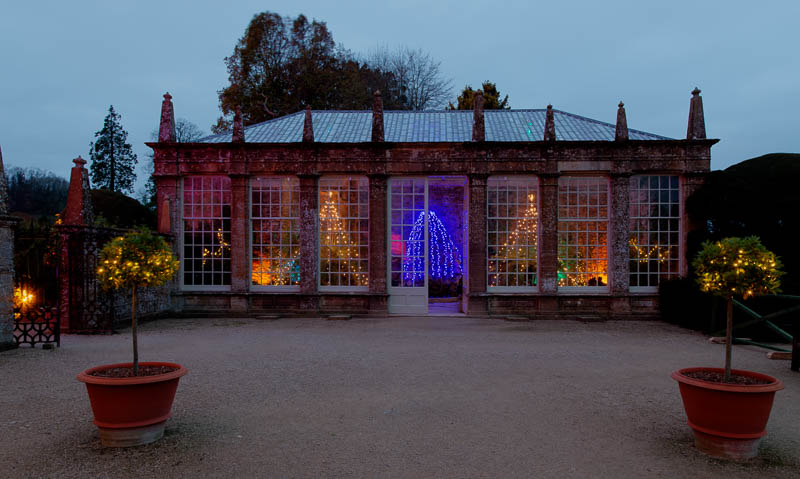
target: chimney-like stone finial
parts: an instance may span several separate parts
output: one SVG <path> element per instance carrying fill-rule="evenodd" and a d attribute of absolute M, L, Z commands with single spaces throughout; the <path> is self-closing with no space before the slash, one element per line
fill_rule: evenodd
<path fill-rule="evenodd" d="M 312 114 L 310 106 L 307 106 L 305 112 L 302 140 L 303 143 L 314 143 L 314 136 L 312 120 Z"/>
<path fill-rule="evenodd" d="M 173 103 L 171 102 L 172 97 L 168 92 L 164 94 L 162 103 L 160 124 L 159 131 L 158 142 L 176 142 L 175 120 Z"/>
<path fill-rule="evenodd" d="M 692 97 L 690 101 L 690 106 L 687 133 L 687 140 L 702 139 L 706 139 L 706 134 L 704 118 L 702 98 L 700 95 L 701 90 L 696 87 L 692 92 Z"/>
<path fill-rule="evenodd" d="M 237 143 L 241 143 L 245 142 L 245 138 L 242 119 L 241 108 L 238 104 L 235 109 L 233 124 L 232 142 Z"/>
<path fill-rule="evenodd" d="M 385 142 L 384 130 L 383 109 L 382 95 L 380 91 L 376 90 L 373 97 L 372 118 L 372 142 Z"/>
<path fill-rule="evenodd" d="M 473 100 L 473 120 L 472 141 L 476 141 L 478 142 L 485 141 L 485 129 L 484 108 L 483 93 L 480 89 L 475 92 Z"/>
<path fill-rule="evenodd" d="M 88 171 L 84 166 L 87 162 L 80 156 L 73 160 L 75 166 L 71 168 L 71 173 L 66 206 L 64 211 L 63 224 L 70 225 L 91 226 L 94 220 Z"/>
<path fill-rule="evenodd" d="M 624 107 L 624 103 L 620 100 L 618 107 L 615 136 L 615 141 L 624 141 L 629 139 L 629 135 L 627 123 L 626 114 Z"/>
<path fill-rule="evenodd" d="M 2 155 L 2 151 L 0 148 L 0 216 L 4 216 L 8 215 L 9 211 L 8 199 L 7 186 Z"/>
<path fill-rule="evenodd" d="M 543 140 L 546 142 L 556 142 L 556 134 L 554 120 L 554 115 L 552 105 L 548 104 L 546 111 L 546 115 Z"/>

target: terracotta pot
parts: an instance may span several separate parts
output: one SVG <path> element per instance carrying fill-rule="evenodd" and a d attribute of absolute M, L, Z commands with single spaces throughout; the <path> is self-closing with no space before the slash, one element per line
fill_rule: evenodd
<path fill-rule="evenodd" d="M 157 362 L 140 362 L 139 366 L 165 366 L 177 368 L 176 371 L 160 375 L 123 378 L 108 378 L 92 376 L 92 372 L 119 367 L 131 367 L 133 363 L 120 363 L 93 367 L 79 374 L 76 379 L 86 384 L 94 417 L 94 422 L 99 428 L 102 445 L 117 447 L 126 447 L 150 443 L 162 437 L 166 420 L 170 417 L 170 412 L 180 377 L 188 373 L 187 369 L 177 363 Z"/>
<path fill-rule="evenodd" d="M 768 375 L 742 370 L 732 370 L 732 373 L 761 379 L 770 383 L 761 385 L 742 385 L 712 382 L 694 379 L 683 375 L 687 373 L 701 371 L 724 373 L 724 369 L 695 367 L 674 371 L 670 376 L 678 382 L 689 426 L 694 430 L 696 448 L 707 454 L 717 457 L 738 460 L 748 459 L 756 456 L 761 438 L 766 434 L 766 427 L 773 402 L 775 392 L 785 387 L 781 381 Z"/>

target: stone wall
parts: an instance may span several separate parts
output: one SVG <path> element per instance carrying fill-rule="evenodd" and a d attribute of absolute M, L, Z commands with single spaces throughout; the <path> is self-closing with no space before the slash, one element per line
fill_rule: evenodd
<path fill-rule="evenodd" d="M 13 335 L 14 324 L 13 307 L 14 275 L 14 228 L 16 223 L 15 219 L 5 216 L 0 216 L 0 351 L 13 348 L 16 346 Z"/>
<path fill-rule="evenodd" d="M 170 292 L 170 284 L 159 287 L 153 287 L 137 289 L 137 302 L 136 315 L 137 319 L 157 316 L 172 311 Z M 125 327 L 130 325 L 131 315 L 131 289 L 117 291 L 113 296 L 113 318 L 112 322 L 115 327 Z"/>

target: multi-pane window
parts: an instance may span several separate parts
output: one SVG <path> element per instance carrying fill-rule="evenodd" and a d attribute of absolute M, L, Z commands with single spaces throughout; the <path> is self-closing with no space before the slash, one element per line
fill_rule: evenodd
<path fill-rule="evenodd" d="M 558 190 L 558 287 L 601 287 L 607 290 L 608 278 L 608 255 L 607 251 L 608 239 L 609 198 L 607 178 L 598 177 L 560 177 Z"/>
<path fill-rule="evenodd" d="M 369 256 L 368 242 L 369 238 L 369 221 L 368 217 L 369 199 L 368 180 L 364 177 L 324 177 L 320 179 L 319 187 L 320 195 L 320 288 L 333 288 L 364 289 L 368 288 Z"/>
<path fill-rule="evenodd" d="M 251 281 L 253 286 L 300 286 L 299 241 L 299 180 L 295 177 L 255 178 L 251 184 L 251 214 L 252 246 Z"/>
<path fill-rule="evenodd" d="M 677 176 L 669 175 L 646 175 L 632 177 L 630 184 L 630 235 L 629 240 L 630 262 L 630 288 L 650 288 L 657 287 L 660 281 L 677 277 L 680 271 L 680 210 L 679 181 Z"/>
<path fill-rule="evenodd" d="M 193 176 L 184 178 L 183 185 L 183 286 L 194 288 L 229 286 L 231 282 L 230 245 L 231 190 L 229 177 L 221 176 Z"/>
<path fill-rule="evenodd" d="M 488 288 L 534 289 L 537 283 L 538 235 L 539 220 L 537 179 L 528 177 L 494 177 L 489 179 L 487 186 L 487 206 Z"/>
<path fill-rule="evenodd" d="M 427 273 L 425 257 L 426 203 L 426 179 L 393 179 L 391 186 L 390 208 L 391 222 L 391 247 L 390 251 L 391 287 L 424 287 Z"/>

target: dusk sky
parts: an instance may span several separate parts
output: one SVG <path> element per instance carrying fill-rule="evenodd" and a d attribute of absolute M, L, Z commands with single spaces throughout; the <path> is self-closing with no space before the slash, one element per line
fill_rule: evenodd
<path fill-rule="evenodd" d="M 75 156 L 88 158 L 89 146 L 112 103 L 142 164 L 149 149 L 144 144 L 158 124 L 162 94 L 168 90 L 173 96 L 176 117 L 189 119 L 207 132 L 219 114 L 217 92 L 228 83 L 224 62 L 254 14 L 267 10 L 294 17 L 300 13 L 326 23 L 338 45 L 363 54 L 379 45 L 420 47 L 440 61 L 443 73 L 453 81 L 453 100 L 465 83 L 476 87 L 484 80 L 495 82 L 514 108 L 543 108 L 550 102 L 557 109 L 611 123 L 615 122 L 617 102 L 625 101 L 629 127 L 675 138 L 685 138 L 690 92 L 697 85 L 702 91 L 708 137 L 722 140 L 712 150 L 712 169 L 724 168 L 748 158 L 772 152 L 800 152 L 800 64 L 797 1 L 680 1 L 658 2 L 626 1 L 501 2 L 410 0 L 400 2 L 340 1 L 130 2 L 6 2 L 0 17 L 0 63 L 2 70 L 0 141 L 5 165 L 43 168 L 66 178 Z"/>

